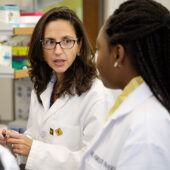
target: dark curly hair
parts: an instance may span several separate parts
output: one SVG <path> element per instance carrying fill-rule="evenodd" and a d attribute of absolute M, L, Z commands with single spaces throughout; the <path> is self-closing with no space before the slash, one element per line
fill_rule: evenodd
<path fill-rule="evenodd" d="M 78 43 L 82 42 L 82 46 L 80 50 L 80 56 L 77 57 L 71 66 L 64 74 L 61 90 L 57 97 L 67 94 L 72 95 L 76 94 L 80 95 L 85 92 L 91 87 L 93 79 L 97 76 L 95 62 L 94 57 L 94 53 L 91 46 L 89 41 L 88 41 L 86 33 L 80 20 L 73 11 L 66 7 L 57 7 L 50 10 L 43 15 L 37 24 L 32 35 L 28 57 L 31 64 L 31 67 L 29 73 L 34 86 L 35 91 L 39 101 L 41 104 L 40 94 L 46 89 L 47 85 L 51 78 L 53 71 L 48 65 L 45 61 L 43 55 L 43 49 L 42 45 L 40 41 L 44 35 L 44 31 L 46 26 L 49 22 L 58 20 L 59 19 L 67 20 L 71 23 L 75 30 L 76 35 L 79 39 Z"/>
<path fill-rule="evenodd" d="M 138 74 L 142 76 L 145 81 L 148 85 L 155 96 L 167 109 L 170 113 L 170 14 L 169 10 L 160 4 L 152 0 L 128 0 L 120 5 L 120 7 L 110 16 L 105 25 L 104 29 L 110 50 L 115 44 L 121 44 L 124 46 L 125 50 Z"/>

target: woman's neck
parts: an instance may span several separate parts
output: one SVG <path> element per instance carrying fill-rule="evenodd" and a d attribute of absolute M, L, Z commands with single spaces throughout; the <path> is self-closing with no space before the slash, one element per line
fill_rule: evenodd
<path fill-rule="evenodd" d="M 57 77 L 58 84 L 61 84 L 63 79 L 63 74 L 56 73 L 56 77 Z"/>

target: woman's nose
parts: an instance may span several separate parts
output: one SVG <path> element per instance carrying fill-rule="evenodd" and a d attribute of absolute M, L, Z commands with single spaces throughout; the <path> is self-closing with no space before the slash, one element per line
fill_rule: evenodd
<path fill-rule="evenodd" d="M 64 51 L 63 50 L 60 45 L 61 44 L 56 44 L 55 50 L 54 48 L 56 54 L 60 54 Z"/>

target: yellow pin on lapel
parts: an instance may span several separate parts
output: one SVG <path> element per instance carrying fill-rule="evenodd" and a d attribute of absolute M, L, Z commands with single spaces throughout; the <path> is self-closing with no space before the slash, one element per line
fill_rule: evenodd
<path fill-rule="evenodd" d="M 55 130 L 55 131 L 58 137 L 59 136 L 63 134 L 63 133 L 61 129 L 59 128 Z"/>
<path fill-rule="evenodd" d="M 51 128 L 50 128 L 49 132 L 52 136 L 54 134 L 54 130 Z"/>

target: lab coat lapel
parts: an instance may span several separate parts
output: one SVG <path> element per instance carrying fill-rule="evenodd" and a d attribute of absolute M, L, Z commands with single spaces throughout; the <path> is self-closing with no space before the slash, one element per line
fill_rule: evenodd
<path fill-rule="evenodd" d="M 47 112 L 49 110 L 50 106 L 50 104 L 51 96 L 54 84 L 56 81 L 56 77 L 55 73 L 54 73 L 51 78 L 50 82 L 48 84 L 46 89 L 40 96 L 42 103 L 42 104 L 44 108 L 44 112 Z"/>
<path fill-rule="evenodd" d="M 117 119 L 121 117 L 126 115 L 127 114 L 132 110 L 133 110 L 135 106 L 139 104 L 148 98 L 153 95 L 147 84 L 145 82 L 143 83 L 128 96 L 125 100 L 119 107 L 115 112 L 116 113 L 113 113 L 110 119 Z"/>
<path fill-rule="evenodd" d="M 55 101 L 51 107 L 50 108 L 50 104 L 51 96 L 54 84 L 56 80 L 56 78 L 54 74 L 51 80 L 48 84 L 46 90 L 40 95 L 40 99 L 41 98 L 44 109 L 45 114 L 44 121 L 48 119 L 52 114 L 56 114 L 56 112 L 58 112 L 67 102 L 70 97 L 67 95 L 66 95 L 63 97 L 61 97 Z"/>
<path fill-rule="evenodd" d="M 50 101 L 53 88 L 54 83 L 50 82 L 47 87 L 47 88 L 40 96 L 42 103 L 42 104 L 44 108 L 44 112 L 48 112 L 48 111 L 50 107 Z"/>
<path fill-rule="evenodd" d="M 59 112 L 65 105 L 68 101 L 69 100 L 69 96 L 67 94 L 65 97 L 61 97 L 54 102 L 56 103 L 52 103 L 54 104 L 49 108 L 48 106 L 48 109 L 44 116 L 44 122 L 48 120 L 53 114 L 55 114 L 59 113 Z M 49 104 L 47 104 L 47 106 L 50 105 L 50 99 L 48 100 Z"/>
<path fill-rule="evenodd" d="M 61 97 L 55 101 L 55 102 L 51 107 L 48 114 L 50 115 L 57 112 L 64 107 L 64 105 L 68 102 L 69 98 L 69 96 L 67 95 L 63 96 L 65 97 Z"/>

